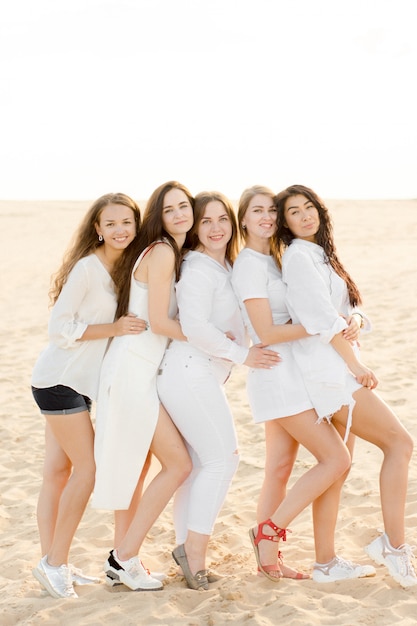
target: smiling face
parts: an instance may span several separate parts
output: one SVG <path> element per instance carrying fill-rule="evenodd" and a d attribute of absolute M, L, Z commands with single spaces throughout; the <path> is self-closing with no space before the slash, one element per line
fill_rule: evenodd
<path fill-rule="evenodd" d="M 232 224 L 226 208 L 221 201 L 214 200 L 207 203 L 203 215 L 198 226 L 197 234 L 200 244 L 197 249 L 218 260 L 223 263 L 225 257 L 227 245 L 232 236 Z"/>
<path fill-rule="evenodd" d="M 191 228 L 193 224 L 193 210 L 190 201 L 184 192 L 178 188 L 173 188 L 166 193 L 163 201 L 162 218 L 163 226 L 166 232 L 170 234 L 173 238 L 183 240 L 186 234 Z"/>
<path fill-rule="evenodd" d="M 132 242 L 136 235 L 136 225 L 135 216 L 133 210 L 127 206 L 119 204 L 108 204 L 103 209 L 100 214 L 98 222 L 95 226 L 98 235 L 103 237 L 105 247 L 116 251 L 122 252 Z"/>
<path fill-rule="evenodd" d="M 256 194 L 250 201 L 247 209 L 241 223 L 247 235 L 247 243 L 264 242 L 270 239 L 272 235 L 276 232 L 277 224 L 277 210 L 274 204 L 272 197 L 262 194 Z"/>
<path fill-rule="evenodd" d="M 316 235 L 320 226 L 320 220 L 318 211 L 314 204 L 302 194 L 289 197 L 285 202 L 284 207 L 284 217 L 286 225 L 294 236 L 294 237 L 308 241 L 315 242 Z"/>

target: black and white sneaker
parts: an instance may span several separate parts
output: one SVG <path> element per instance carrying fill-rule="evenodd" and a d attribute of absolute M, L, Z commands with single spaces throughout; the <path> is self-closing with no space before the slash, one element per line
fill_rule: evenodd
<path fill-rule="evenodd" d="M 160 590 L 164 587 L 161 582 L 151 576 L 137 556 L 131 558 L 125 561 L 119 560 L 112 549 L 107 560 L 104 565 L 104 571 L 106 575 L 106 583 L 110 585 L 110 580 L 112 580 L 111 586 L 120 583 L 135 591 L 153 591 Z"/>
<path fill-rule="evenodd" d="M 110 587 L 114 587 L 119 586 L 124 584 L 119 580 L 119 576 L 112 572 L 108 572 L 105 577 L 105 584 Z M 155 579 L 161 582 L 167 579 L 167 574 L 160 572 L 149 571 L 150 576 Z"/>

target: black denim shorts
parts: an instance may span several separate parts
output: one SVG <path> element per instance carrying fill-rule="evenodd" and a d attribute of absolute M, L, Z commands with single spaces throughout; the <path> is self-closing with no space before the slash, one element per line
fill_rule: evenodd
<path fill-rule="evenodd" d="M 46 388 L 38 388 L 32 387 L 33 396 L 40 409 L 42 414 L 72 414 L 82 412 L 86 410 L 90 412 L 92 403 L 89 397 L 80 394 L 71 388 L 63 385 L 57 385 Z"/>

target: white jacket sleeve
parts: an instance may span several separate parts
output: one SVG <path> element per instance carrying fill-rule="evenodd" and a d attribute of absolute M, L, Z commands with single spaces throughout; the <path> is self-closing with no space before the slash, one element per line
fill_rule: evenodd
<path fill-rule="evenodd" d="M 83 265 L 78 262 L 70 273 L 52 310 L 49 322 L 48 331 L 51 342 L 62 348 L 72 348 L 77 346 L 77 341 L 84 333 L 88 325 L 85 321 L 79 319 L 78 312 L 80 304 L 83 300 L 89 290 L 89 283 L 87 271 Z"/>
<path fill-rule="evenodd" d="M 215 326 L 211 319 L 214 300 L 216 296 L 216 278 L 193 268 L 188 268 L 176 286 L 180 322 L 183 332 L 190 343 L 207 354 L 241 364 L 246 360 L 248 353 L 248 348 L 239 345 L 227 337 L 225 333 L 228 329 L 221 330 Z"/>
<path fill-rule="evenodd" d="M 283 279 L 287 287 L 286 299 L 289 310 L 294 320 L 303 325 L 308 333 L 314 335 L 318 334 L 323 343 L 329 343 L 336 334 L 347 328 L 347 323 L 334 307 L 331 301 L 328 287 L 310 255 L 303 250 L 290 247 L 284 255 L 283 260 Z"/>

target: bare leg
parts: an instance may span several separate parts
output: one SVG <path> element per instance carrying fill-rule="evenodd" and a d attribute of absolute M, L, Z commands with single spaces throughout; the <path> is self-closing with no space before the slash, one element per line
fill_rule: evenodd
<path fill-rule="evenodd" d="M 190 473 L 192 468 L 191 460 L 181 437 L 164 408 L 161 405 L 157 425 L 151 446 L 151 451 L 161 463 L 161 470 L 150 483 L 144 493 L 127 532 L 118 548 L 118 555 L 120 559 L 127 560 L 137 555 L 147 533 L 167 504 L 174 492 Z"/>
<path fill-rule="evenodd" d="M 62 492 L 57 512 L 53 539 L 48 549 L 48 561 L 50 565 L 57 566 L 68 562 L 69 551 L 73 537 L 83 514 L 94 485 L 95 471 L 93 444 L 94 435 L 89 412 L 86 411 L 71 415 L 50 415 L 46 417 L 51 433 L 72 465 L 73 471 Z M 48 516 L 43 496 L 40 508 L 41 520 Z M 57 454 L 55 443 L 47 448 L 48 454 L 53 448 L 56 456 L 62 459 L 62 455 Z M 53 515 L 49 514 L 51 520 Z"/>
<path fill-rule="evenodd" d="M 265 446 L 266 450 L 265 463 L 265 474 L 258 502 L 257 511 L 257 519 L 258 523 L 270 518 L 286 495 L 288 481 L 290 477 L 295 461 L 299 447 L 298 442 L 291 436 L 286 431 L 282 426 L 279 419 L 269 421 L 265 422 Z M 309 578 L 309 576 L 301 573 L 286 565 L 281 560 L 280 567 L 283 577 L 290 578 Z"/>
<path fill-rule="evenodd" d="M 398 547 L 405 542 L 404 520 L 408 481 L 408 468 L 413 448 L 413 440 L 409 434 L 392 411 L 375 392 L 363 388 L 354 393 L 356 403 L 353 414 L 352 432 L 358 436 L 380 448 L 384 456 L 380 472 L 380 491 L 382 514 L 386 533 L 393 547 Z M 334 420 L 345 426 L 346 422 L 347 412 L 343 410 L 334 416 Z"/>
<path fill-rule="evenodd" d="M 335 532 L 340 501 L 341 490 L 350 470 L 350 468 L 320 496 L 314 501 L 312 507 L 316 561 L 319 563 L 328 563 L 336 556 L 335 547 Z M 350 434 L 347 442 L 347 446 L 352 457 L 354 446 L 355 436 Z M 346 430 L 339 424 L 335 424 L 336 429 L 340 432 L 342 439 Z"/>
<path fill-rule="evenodd" d="M 72 465 L 70 460 L 63 450 L 54 436 L 48 422 L 46 422 L 45 431 L 45 453 L 42 484 L 38 499 L 37 512 L 37 519 L 41 548 L 41 555 L 43 556 L 49 553 L 53 542 L 60 499 L 70 477 L 72 469 Z"/>
<path fill-rule="evenodd" d="M 265 466 L 265 475 L 258 502 L 257 511 L 257 518 L 259 522 L 269 518 L 276 510 L 286 495 L 287 484 L 291 474 L 298 450 L 299 446 L 298 442 L 282 427 L 280 419 L 269 421 L 265 423 L 265 445 L 266 449 Z"/>
<path fill-rule="evenodd" d="M 316 424 L 317 417 L 315 411 L 307 411 L 281 420 L 282 425 L 286 432 L 313 454 L 318 461 L 316 465 L 305 473 L 294 485 L 271 518 L 274 523 L 280 528 L 285 529 L 302 510 L 317 498 L 347 471 L 350 465 L 350 455 L 339 434 L 332 424 L 322 423 Z M 261 541 L 258 548 L 260 559 L 263 564 L 274 564 L 277 560 L 277 544 L 270 541 Z M 263 527 L 264 532 L 269 535 L 271 531 L 269 527 Z"/>
<path fill-rule="evenodd" d="M 145 480 L 150 468 L 152 454 L 149 452 L 144 465 L 136 488 L 133 495 L 129 508 L 126 510 L 118 510 L 114 512 L 115 523 L 114 546 L 117 548 L 126 534 L 141 500 Z"/>

